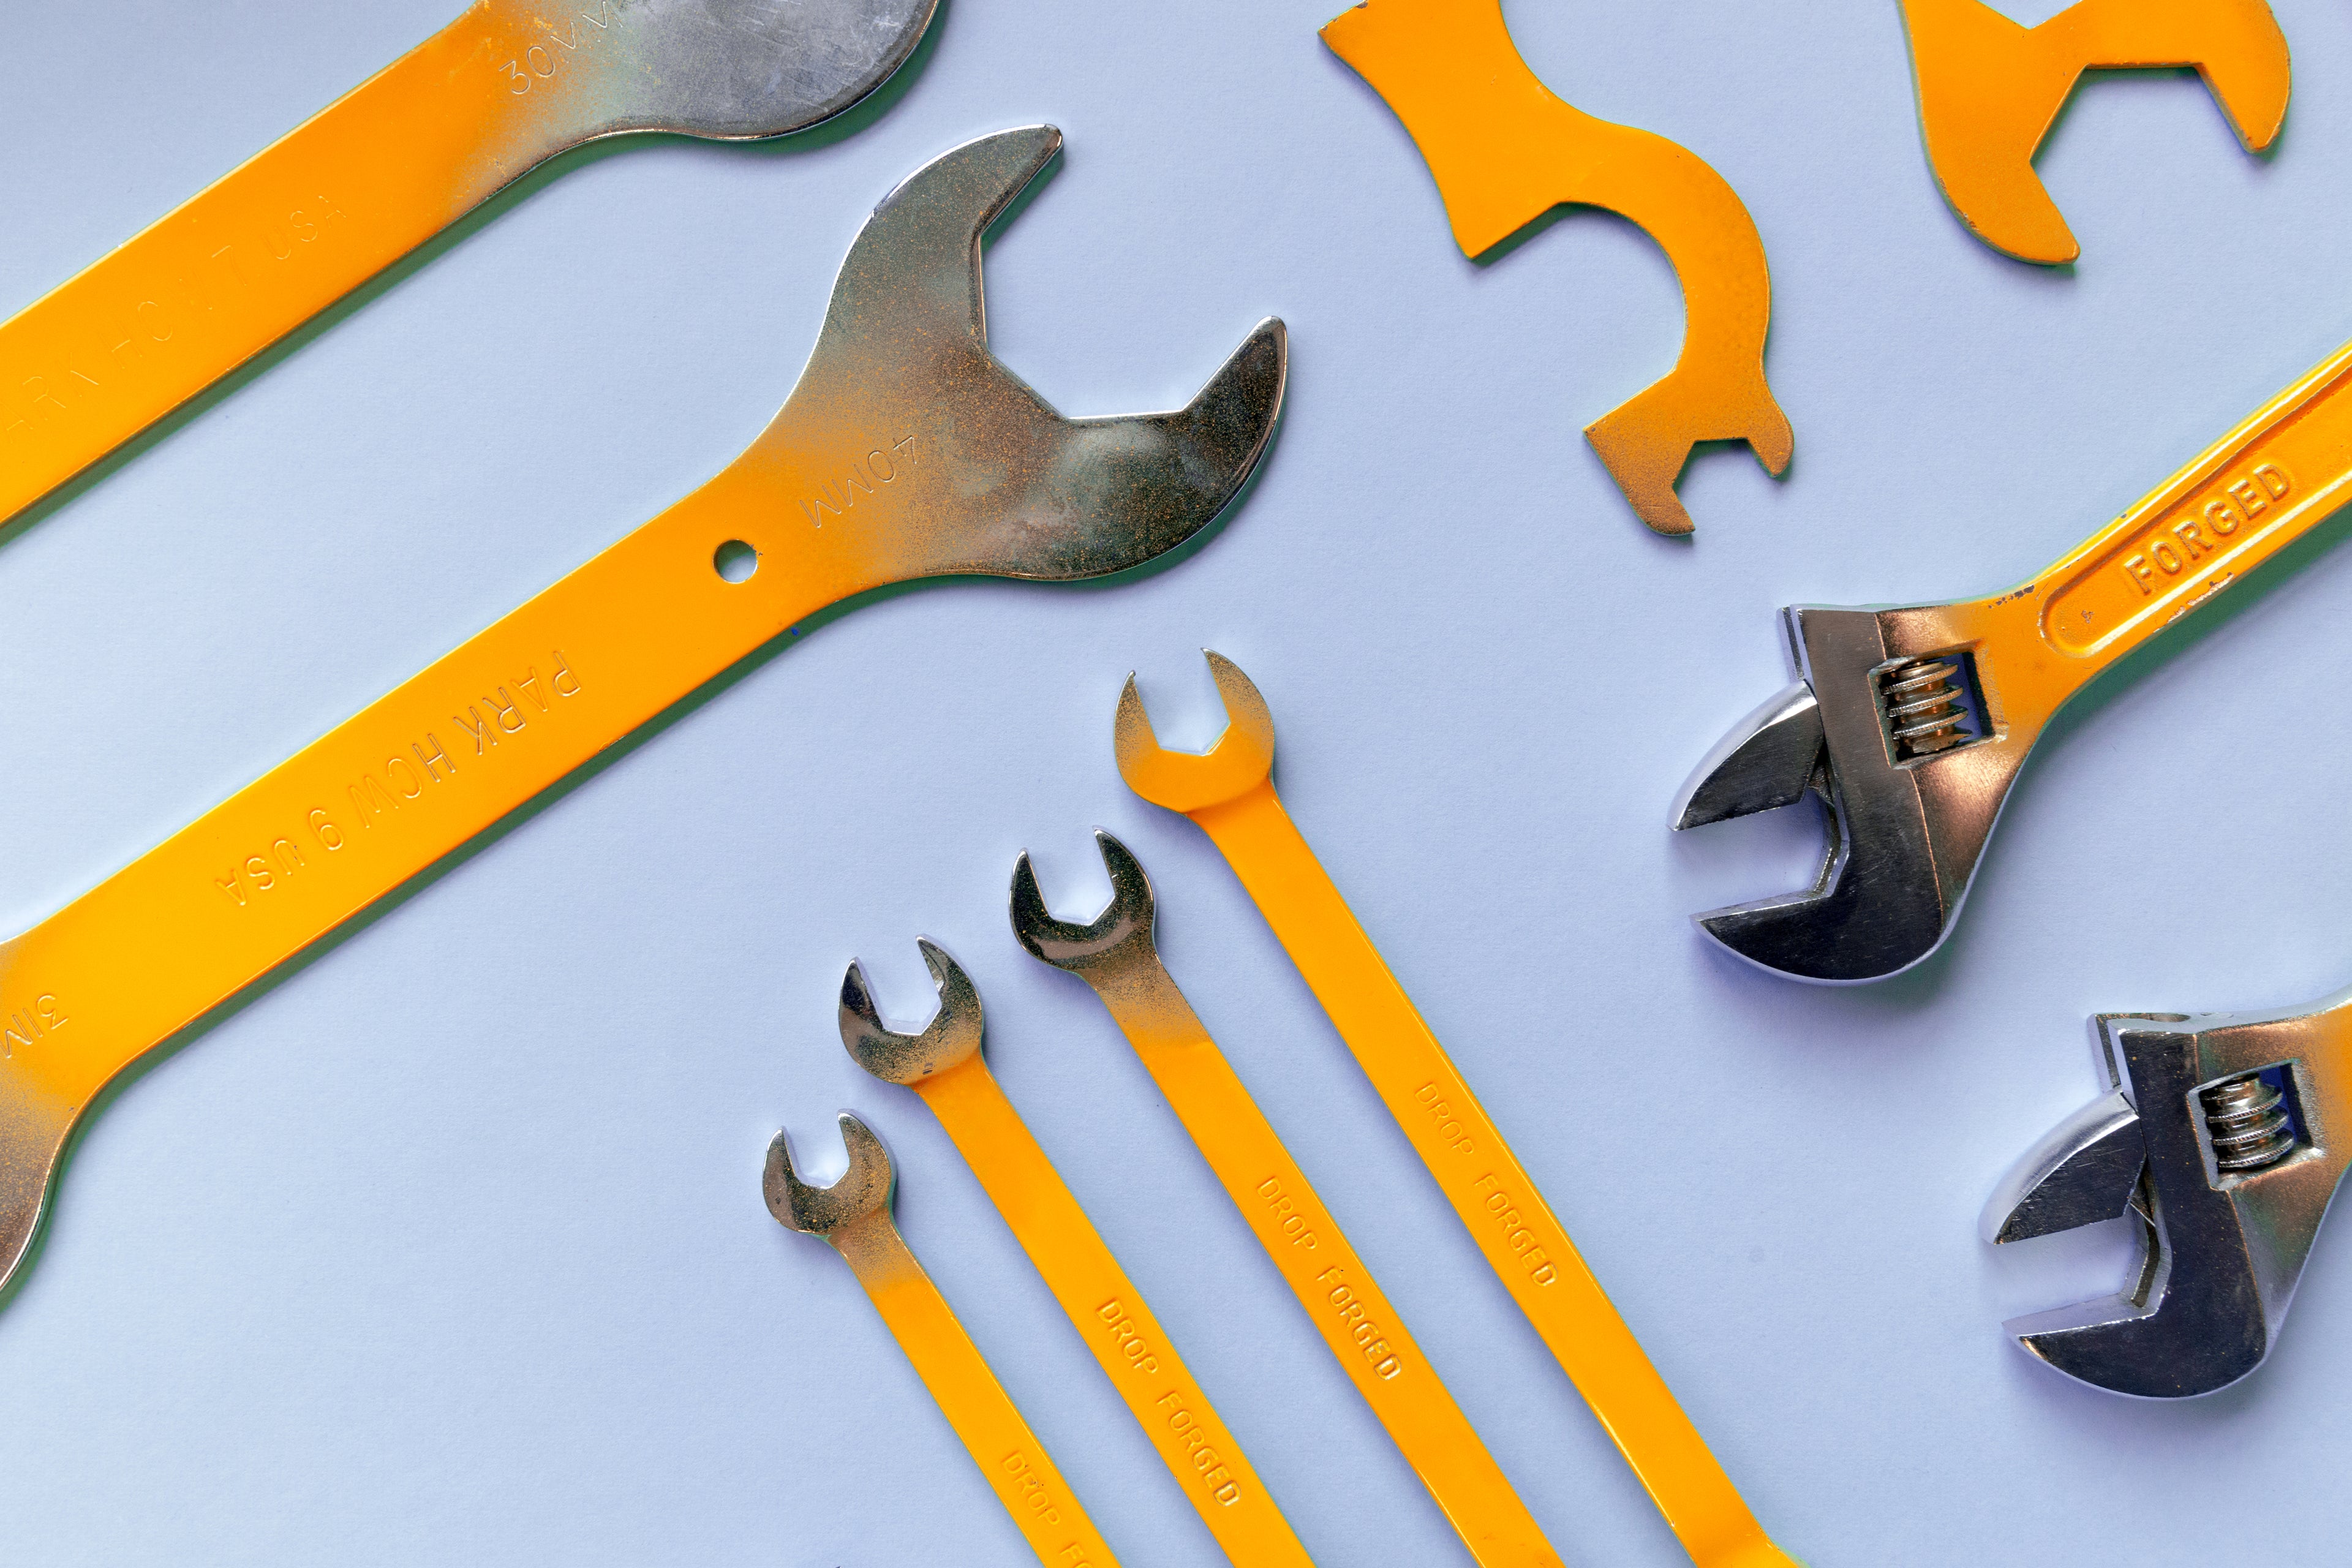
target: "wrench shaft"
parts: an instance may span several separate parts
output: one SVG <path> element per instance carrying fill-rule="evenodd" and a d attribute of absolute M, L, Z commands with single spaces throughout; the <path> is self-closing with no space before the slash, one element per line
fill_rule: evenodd
<path fill-rule="evenodd" d="M 913 1086 L 933 1110 L 1197 1512 L 1235 1568 L 1313 1568 L 1309 1559 L 1245 1456 L 1188 1370 L 1140 1294 L 1093 1226 L 980 1057 L 976 1055 Z"/>

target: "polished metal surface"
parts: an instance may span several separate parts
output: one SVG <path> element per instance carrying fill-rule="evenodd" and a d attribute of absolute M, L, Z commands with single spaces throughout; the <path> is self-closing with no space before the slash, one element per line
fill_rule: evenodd
<path fill-rule="evenodd" d="M 1026 850 L 1018 857 L 1011 882 L 1010 910 L 1014 935 L 1025 951 L 1049 964 L 1089 978 L 1133 962 L 1159 965 L 1153 938 L 1155 905 L 1148 876 L 1126 845 L 1108 833 L 1097 828 L 1093 835 L 1113 889 L 1109 902 L 1098 918 L 1084 923 L 1063 921 L 1049 914 Z"/>
<path fill-rule="evenodd" d="M 853 960 L 842 984 L 838 1010 L 841 1036 L 850 1056 L 866 1071 L 887 1081 L 909 1086 L 960 1064 L 981 1051 L 984 1032 L 983 1011 L 975 986 L 952 956 L 927 938 L 918 938 L 918 947 L 934 980 L 940 1000 L 935 1015 L 919 1031 L 910 1034 L 892 1030 L 880 1020 L 862 964 Z"/>
<path fill-rule="evenodd" d="M 830 1239 L 842 1229 L 871 1215 L 888 1215 L 895 1183 L 895 1170 L 883 1142 L 857 1116 L 844 1110 L 836 1120 L 849 1161 L 847 1171 L 828 1187 L 812 1187 L 802 1180 L 793 1165 L 788 1135 L 780 1130 L 768 1149 L 762 1181 L 762 1194 L 773 1217 L 790 1229 Z"/>
<path fill-rule="evenodd" d="M 2095 1040 L 2112 1089 L 2032 1150 L 1992 1196 L 1979 1228 L 1989 1241 L 2010 1242 L 2136 1212 L 2145 1252 L 2117 1296 L 2011 1320 L 2004 1327 L 2026 1351 L 2068 1375 L 2116 1392 L 2146 1397 L 2187 1397 L 2218 1391 L 2253 1372 L 2274 1345 L 2322 1221 L 2352 1156 L 2340 1133 L 2352 1111 L 2352 991 L 2309 1010 L 2276 1014 L 2103 1015 L 2094 1020 Z M 2265 1144 L 2259 1163 L 2246 1163 L 2231 1145 L 2243 1128 L 2213 1113 L 2215 1093 L 2224 1112 L 2250 1104 Z M 2242 1086 L 2281 1079 L 2280 1121 L 2269 1121 L 2268 1097 Z"/>

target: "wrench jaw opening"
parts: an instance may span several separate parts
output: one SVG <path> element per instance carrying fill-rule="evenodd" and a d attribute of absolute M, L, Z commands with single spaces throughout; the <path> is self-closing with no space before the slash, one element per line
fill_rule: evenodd
<path fill-rule="evenodd" d="M 1237 799 L 1264 784 L 1269 776 L 1275 752 L 1275 730 L 1269 708 L 1255 685 L 1236 665 L 1213 650 L 1202 650 L 1228 714 L 1228 727 L 1204 753 L 1167 752 L 1158 742 L 1131 672 L 1119 698 L 1115 722 L 1115 752 L 1122 778 L 1142 799 L 1183 814 Z"/>
<path fill-rule="evenodd" d="M 2220 1391 L 2255 1371 L 2276 1341 L 2324 1215 L 2344 1172 L 2345 1156 L 2324 1141 L 2340 1091 L 2336 1040 L 2352 1037 L 2341 998 L 2319 1011 L 2291 1015 L 2103 1015 L 2093 1025 L 2116 1090 L 2070 1118 L 2030 1152 L 1987 1208 L 1983 1233 L 1996 1243 L 2044 1235 L 2128 1213 L 2137 1218 L 2144 1251 L 2123 1291 L 2113 1297 L 2013 1319 L 2003 1327 L 2029 1353 L 2069 1376 L 2116 1393 L 2146 1398 L 2185 1398 Z M 2269 1104 L 2278 1138 L 2252 1168 L 2226 1169 L 2217 1138 L 2228 1135 L 2216 1096 L 2257 1076 L 2288 1083 Z"/>
<path fill-rule="evenodd" d="M 838 1011 L 840 1031 L 846 1051 L 862 1068 L 883 1080 L 908 1086 L 945 1072 L 979 1055 L 982 1047 L 984 1023 L 981 1000 L 969 976 L 946 951 L 925 938 L 918 940 L 919 949 L 933 978 L 940 1000 L 935 1016 L 918 1034 L 892 1030 L 880 1020 L 862 963 L 853 960 L 843 981 Z"/>
<path fill-rule="evenodd" d="M 1672 824 L 1677 830 L 1793 804 L 1810 793 L 1823 803 L 1827 843 L 1820 874 L 1810 889 L 1721 909 L 1695 917 L 1700 930 L 1736 955 L 1769 971 L 1821 984 L 1856 984 L 1892 976 L 1927 958 L 1949 933 L 1995 821 L 2034 737 L 1964 731 L 1957 744 L 1931 754 L 1900 755 L 1885 694 L 1890 676 L 1922 659 L 1908 633 L 1914 612 L 1797 606 L 1782 612 L 1800 679 L 1747 717 L 1713 750 L 1677 796 Z M 1991 728 L 1980 712 L 1969 717 L 1980 730 Z"/>
<path fill-rule="evenodd" d="M 1134 857 L 1117 837 L 1098 828 L 1094 836 L 1113 889 L 1110 901 L 1102 913 L 1088 923 L 1058 921 L 1047 910 L 1028 852 L 1023 851 L 1013 869 L 1009 913 L 1016 938 L 1028 953 L 1053 966 L 1076 973 L 1116 969 L 1133 959 L 1153 955 L 1155 907 L 1149 878 Z"/>
<path fill-rule="evenodd" d="M 779 1130 L 768 1149 L 762 1181 L 762 1193 L 770 1211 L 780 1223 L 792 1230 L 830 1239 L 835 1233 L 867 1216 L 889 1212 L 895 1186 L 895 1170 L 887 1152 L 878 1136 L 854 1114 L 845 1110 L 838 1115 L 838 1127 L 849 1161 L 846 1173 L 828 1187 L 813 1187 L 802 1181 L 793 1163 L 787 1132 Z"/>
<path fill-rule="evenodd" d="M 795 552 L 837 562 L 847 592 L 937 575 L 978 574 L 1044 581 L 1073 581 L 1128 571 L 1181 545 L 1212 523 L 1234 499 L 1265 453 L 1277 423 L 1286 380 L 1287 331 L 1278 319 L 1262 320 L 1190 403 L 1173 412 L 1072 420 L 1062 416 L 988 350 L 981 245 L 988 228 L 1060 153 L 1062 132 L 1043 124 L 999 132 L 951 150 L 917 172 L 885 197 L 859 234 L 839 272 L 818 344 L 782 412 L 739 463 L 808 499 L 779 523 L 792 531 Z"/>

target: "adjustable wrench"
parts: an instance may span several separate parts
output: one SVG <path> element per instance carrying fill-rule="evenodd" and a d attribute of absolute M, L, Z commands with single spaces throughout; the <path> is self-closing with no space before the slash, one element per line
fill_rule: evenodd
<path fill-rule="evenodd" d="M 528 171 L 584 142 L 634 132 L 663 132 L 706 139 L 751 140 L 797 132 L 854 106 L 881 86 L 911 54 L 932 19 L 938 0 L 576 0 L 551 13 L 524 0 L 477 0 L 457 22 L 0 327 L 0 524 L 415 248 Z"/>
<path fill-rule="evenodd" d="M 1003 1504 L 1046 1568 L 1118 1568 L 1114 1557 L 1055 1465 L 895 1226 L 892 1209 L 896 1173 L 886 1147 L 856 1116 L 844 1110 L 837 1122 L 850 1161 L 847 1172 L 828 1188 L 810 1188 L 794 1171 L 787 1135 L 780 1130 L 767 1150 L 762 1192 L 772 1215 L 788 1228 L 822 1238 L 844 1258 Z"/>
<path fill-rule="evenodd" d="M 895 1032 L 881 1022 L 862 967 L 853 961 L 842 985 L 839 1016 L 843 1044 L 861 1068 L 884 1080 L 912 1088 L 933 1111 L 1234 1568 L 1312 1568 L 1310 1561 L 1244 1453 L 1183 1363 L 1149 1307 L 1070 1193 L 990 1071 L 983 1054 L 984 1017 L 977 989 L 949 953 L 926 939 L 918 944 L 940 998 L 935 1016 L 918 1035 Z"/>
<path fill-rule="evenodd" d="M 1188 407 L 1167 415 L 1066 420 L 988 353 L 983 327 L 980 236 L 1059 151 L 1060 132 L 1043 126 L 1002 132 L 960 147 L 917 172 L 875 210 L 845 260 L 815 351 L 785 407 L 744 455 L 693 494 L 0 951 L 0 1286 L 21 1266 L 70 1130 L 101 1089 L 126 1067 L 820 608 L 877 586 L 949 574 L 1068 581 L 1132 568 L 1190 539 L 1224 509 L 1264 452 L 1280 406 L 1287 353 L 1281 322 L 1263 321 Z M 734 581 L 719 568 L 749 552 L 751 574 Z"/>
<path fill-rule="evenodd" d="M 1733 952 L 1768 969 L 1811 981 L 1850 984 L 1896 974 L 1933 952 L 1950 931 L 2020 766 L 2058 709 L 2100 673 L 2232 584 L 2333 513 L 2352 477 L 2352 345 L 2347 346 L 2290 386 L 2110 524 L 2024 584 L 1990 597 L 1883 608 L 1789 607 L 1781 612 L 1796 680 L 1736 725 L 1683 786 L 1670 820 L 1677 830 L 1791 804 L 1812 793 L 1826 805 L 1828 848 L 1812 889 L 1701 914 L 1699 928 Z"/>
<path fill-rule="evenodd" d="M 2142 1256 L 2118 1296 L 2015 1319 L 2003 1326 L 2027 1352 L 2071 1376 L 2122 1394 L 2179 1398 L 2215 1392 L 2252 1373 L 2275 1343 L 2315 1238 L 2352 1156 L 2352 990 L 2300 1012 L 2201 1015 L 2100 1015 L 2093 1020 L 2094 1052 L 2108 1091 L 2060 1125 L 2024 1156 L 1987 1205 L 1980 1229 L 1987 1242 L 2008 1243 L 2131 1214 L 2142 1242 Z"/>
<path fill-rule="evenodd" d="M 1034 957 L 1080 976 L 1100 997 L 1342 1366 L 1481 1565 L 1559 1564 L 1559 1560 L 1345 1236 L 1164 967 L 1155 945 L 1155 900 L 1147 874 L 1123 843 L 1100 829 L 1095 834 L 1114 892 L 1103 914 L 1086 925 L 1056 920 L 1048 912 L 1025 851 L 1014 869 L 1010 910 L 1016 938 Z"/>
<path fill-rule="evenodd" d="M 1503 1283 L 1617 1445 L 1695 1562 L 1703 1568 L 1784 1568 L 1794 1562 L 1769 1540 L 1580 1258 L 1560 1223 L 1373 946 L 1286 811 L 1271 784 L 1275 729 L 1264 698 L 1237 667 L 1212 650 L 1205 655 L 1229 714 L 1229 727 L 1205 754 L 1170 753 L 1159 745 L 1130 675 L 1117 707 L 1116 750 L 1120 774 L 1141 798 L 1192 817 L 1220 848 Z"/>

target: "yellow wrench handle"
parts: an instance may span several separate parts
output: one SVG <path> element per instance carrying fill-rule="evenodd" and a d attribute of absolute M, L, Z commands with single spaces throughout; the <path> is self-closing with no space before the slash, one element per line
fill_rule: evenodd
<path fill-rule="evenodd" d="M 2337 510 L 2352 479 L 2352 344 L 2348 344 L 2291 385 L 2110 524 L 2024 586 L 1991 598 L 1894 614 L 1920 616 L 1919 645 L 1983 643 L 1996 651 L 1987 675 L 2002 724 L 2036 728 L 2094 677 L 2286 547 Z"/>
<path fill-rule="evenodd" d="M 1557 1568 L 1560 1561 L 1331 1215 L 1187 1002 L 1160 971 L 1148 989 L 1119 987 L 1113 1015 L 1202 1154 L 1360 1393 L 1483 1568 Z"/>
<path fill-rule="evenodd" d="M 1189 812 L 1223 852 L 1496 1273 L 1632 1466 L 1695 1563 L 1702 1568 L 1760 1568 L 1794 1563 L 1770 1542 L 1578 1253 L 1570 1237 L 1351 913 L 1284 808 L 1268 779 L 1234 799 Z"/>
<path fill-rule="evenodd" d="M 1234 1568 L 1313 1568 L 1309 1559 L 1245 1456 L 1181 1361 L 1144 1300 L 1087 1217 L 988 1069 L 978 1055 L 915 1084 L 941 1123 Z"/>
<path fill-rule="evenodd" d="M 541 122 L 548 92 L 514 94 L 507 66 L 530 55 L 530 44 L 485 3 L 80 274 L 0 326 L 0 523 L 6 521 L 397 260 L 551 150 Z"/>
<path fill-rule="evenodd" d="M 845 1260 L 1002 1503 L 1046 1568 L 1118 1568 L 1117 1559 L 938 1289 L 886 1215 L 877 1213 L 836 1232 L 829 1239 Z"/>

